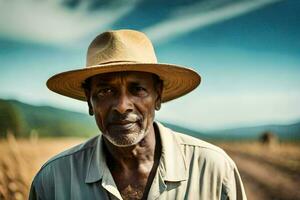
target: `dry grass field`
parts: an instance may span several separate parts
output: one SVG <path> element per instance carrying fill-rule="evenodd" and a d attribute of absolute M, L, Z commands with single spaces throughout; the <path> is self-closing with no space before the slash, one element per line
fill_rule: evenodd
<path fill-rule="evenodd" d="M 17 200 L 28 199 L 28 196 L 30 185 L 34 176 L 43 164 L 50 158 L 54 155 L 62 151 L 83 141 L 82 139 L 59 138 L 57 139 L 42 139 L 32 138 L 29 140 L 19 139 L 21 140 L 16 140 L 13 136 L 9 136 L 6 140 L 0 140 L 0 200 Z"/>
<path fill-rule="evenodd" d="M 284 143 L 271 146 L 265 146 L 259 143 L 248 143 L 229 142 L 217 144 L 227 151 L 237 164 L 244 182 L 248 199 L 252 200 L 269 200 L 273 199 L 280 200 L 293 200 L 300 199 L 300 148 L 299 144 L 293 143 Z M 0 140 L 0 199 L 7 200 L 14 199 L 19 200 L 28 198 L 28 191 L 34 175 L 39 169 L 44 162 L 57 153 L 67 148 L 82 142 L 82 139 L 42 139 L 32 138 L 28 140 L 21 139 L 17 141 L 14 137 L 10 136 L 5 140 Z"/>

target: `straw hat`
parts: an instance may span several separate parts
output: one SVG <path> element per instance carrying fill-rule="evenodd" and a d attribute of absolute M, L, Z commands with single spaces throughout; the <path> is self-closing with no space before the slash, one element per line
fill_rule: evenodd
<path fill-rule="evenodd" d="M 65 96 L 84 101 L 86 101 L 85 94 L 82 85 L 87 78 L 100 74 L 114 72 L 135 71 L 152 73 L 158 75 L 163 82 L 162 102 L 165 102 L 181 96 L 193 90 L 200 84 L 201 78 L 199 74 L 192 69 L 171 64 L 158 64 L 152 44 L 145 34 L 132 30 L 118 30 L 114 31 L 105 32 L 99 35 L 93 40 L 88 49 L 87 56 L 86 67 L 84 68 L 60 73 L 53 76 L 47 81 L 47 85 L 50 90 Z"/>

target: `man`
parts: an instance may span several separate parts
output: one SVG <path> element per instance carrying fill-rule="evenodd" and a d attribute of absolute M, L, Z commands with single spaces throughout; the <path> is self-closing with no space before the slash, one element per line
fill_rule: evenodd
<path fill-rule="evenodd" d="M 90 115 L 95 115 L 95 120 L 102 134 L 80 145 L 70 149 L 56 156 L 47 162 L 38 173 L 33 181 L 30 193 L 30 199 L 174 199 L 201 199 L 205 200 L 224 199 L 246 199 L 244 189 L 236 166 L 226 153 L 217 147 L 200 140 L 173 131 L 154 121 L 155 110 L 159 110 L 162 102 L 170 101 L 191 91 L 200 84 L 200 76 L 194 71 L 188 68 L 167 64 L 158 64 L 151 42 L 143 33 L 131 30 L 119 30 L 106 32 L 97 36 L 88 48 L 86 68 L 66 72 L 55 75 L 48 80 L 47 85 L 51 90 L 60 94 L 87 102 Z"/>

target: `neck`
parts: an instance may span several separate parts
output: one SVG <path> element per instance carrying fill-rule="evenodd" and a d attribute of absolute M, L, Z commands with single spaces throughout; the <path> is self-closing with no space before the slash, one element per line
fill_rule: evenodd
<path fill-rule="evenodd" d="M 107 161 L 108 166 L 112 169 L 112 168 L 117 169 L 115 168 L 126 170 L 138 169 L 143 165 L 153 165 L 155 159 L 156 149 L 157 137 L 155 133 L 154 126 L 152 125 L 147 135 L 137 144 L 132 146 L 126 147 L 119 147 L 112 145 L 109 141 L 104 138 L 105 148 L 106 153 L 108 158 Z"/>

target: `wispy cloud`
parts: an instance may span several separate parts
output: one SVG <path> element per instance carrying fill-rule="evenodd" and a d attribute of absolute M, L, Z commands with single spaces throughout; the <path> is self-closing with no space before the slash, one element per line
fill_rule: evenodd
<path fill-rule="evenodd" d="M 89 9 L 91 1 L 80 1 L 79 5 L 73 9 L 64 6 L 63 0 L 45 0 L 41 1 L 33 0 L 0 0 L 0 37 L 23 41 L 64 46 L 69 45 L 85 37 L 94 31 L 102 31 L 111 28 L 111 25 L 123 16 L 131 12 L 140 0 L 132 0 L 120 1 L 106 5 L 93 11 Z M 231 18 L 262 7 L 281 0 L 253 0 L 249 1 L 241 0 L 236 1 L 230 0 L 209 0 L 200 2 L 193 5 L 180 7 L 172 11 L 168 19 L 145 29 L 144 30 L 154 42 L 158 43 L 167 41 L 198 28 Z"/>
<path fill-rule="evenodd" d="M 45 0 L 41 1 L 33 0 L 0 0 L 0 37 L 5 38 L 22 41 L 26 41 L 45 44 L 58 45 L 62 46 L 71 44 L 75 41 L 84 37 L 97 29 L 98 30 L 104 30 L 110 28 L 111 24 L 130 11 L 135 7 L 137 0 L 125 1 L 119 5 L 108 5 L 91 12 L 88 8 L 91 1 L 83 1 L 75 8 L 69 8 L 63 5 L 62 0 Z"/>
<path fill-rule="evenodd" d="M 283 0 L 256 0 L 246 1 L 240 0 L 238 1 L 213 0 L 209 1 L 205 1 L 189 6 L 181 7 L 173 11 L 169 18 L 143 30 L 154 42 L 159 43 L 163 43 L 171 40 L 184 34 L 199 28 L 232 18 L 252 11 L 261 8 L 266 5 L 274 3 Z"/>

